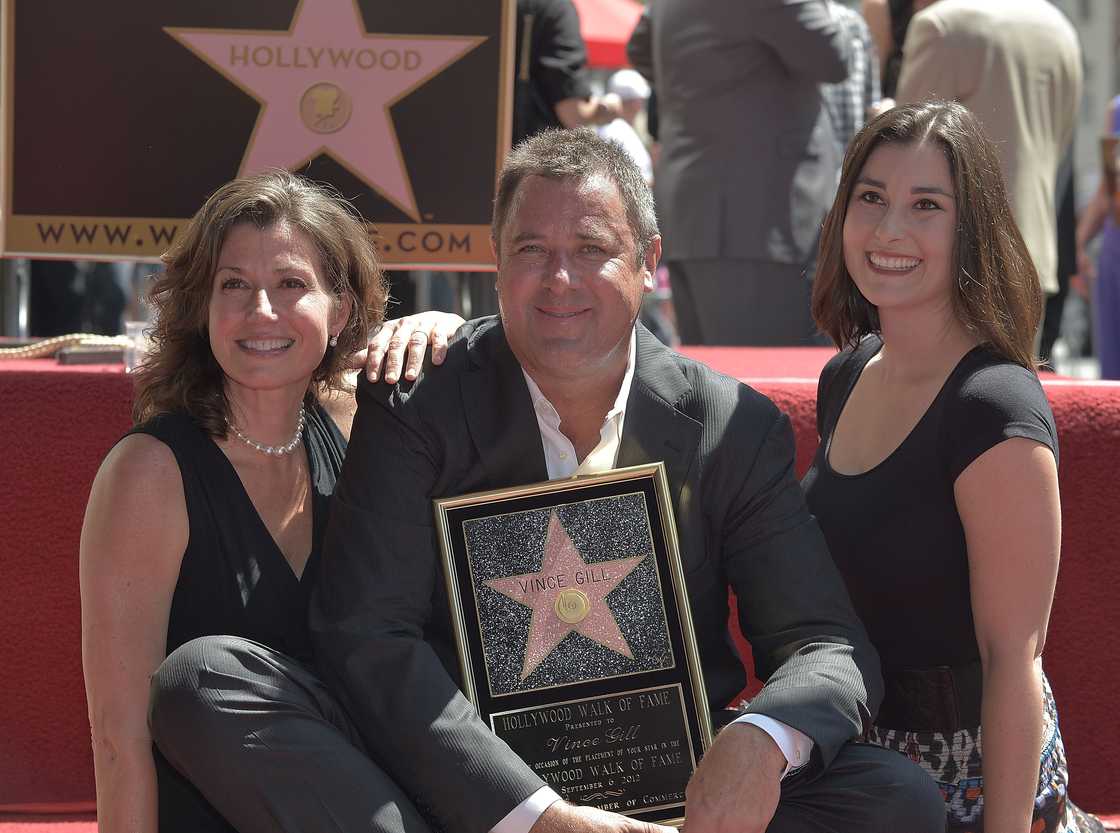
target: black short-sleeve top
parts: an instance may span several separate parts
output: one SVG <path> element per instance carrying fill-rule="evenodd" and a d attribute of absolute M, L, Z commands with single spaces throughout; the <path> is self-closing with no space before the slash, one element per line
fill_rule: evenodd
<path fill-rule="evenodd" d="M 817 414 L 820 443 L 812 465 L 802 482 L 809 508 L 816 517 L 849 590 L 854 605 L 879 652 L 885 672 L 914 668 L 966 665 L 980 659 L 970 602 L 967 548 L 952 488 L 956 479 L 979 455 L 1007 438 L 1024 437 L 1045 445 L 1057 456 L 1057 438 L 1053 415 L 1039 381 L 1034 372 L 1001 358 L 984 346 L 975 347 L 958 362 L 928 409 L 899 447 L 873 469 L 858 475 L 843 475 L 830 469 L 827 453 L 841 412 L 865 365 L 883 346 L 878 336 L 870 336 L 831 359 L 822 374 L 818 389 Z"/>

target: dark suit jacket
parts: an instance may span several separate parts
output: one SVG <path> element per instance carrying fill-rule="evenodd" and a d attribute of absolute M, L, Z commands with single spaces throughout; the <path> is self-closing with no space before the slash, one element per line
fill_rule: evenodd
<path fill-rule="evenodd" d="M 820 82 L 841 82 L 848 76 L 847 59 L 851 46 L 823 0 L 650 0 L 628 46 L 631 63 L 650 80 L 658 94 L 660 155 L 653 184 L 667 260 L 737 258 L 805 265 L 814 253 L 819 227 L 836 191 L 840 162 L 831 124 L 820 94 Z"/>
<path fill-rule="evenodd" d="M 344 701 L 375 759 L 446 830 L 483 833 L 543 783 L 477 716 L 454 682 L 457 666 L 433 521 L 432 498 L 547 480 L 543 446 L 524 377 L 497 318 L 465 324 L 441 368 L 428 368 L 412 386 L 360 383 L 353 433 L 333 503 L 311 620 L 317 656 L 327 680 Z M 794 442 L 788 419 L 763 395 L 669 350 L 639 326 L 634 381 L 628 402 L 618 466 L 664 460 L 675 509 L 687 586 L 711 705 L 720 709 L 743 687 L 745 674 L 727 633 L 727 587 L 738 595 L 742 629 L 753 646 L 758 674 L 768 683 L 749 708 L 799 729 L 815 740 L 812 766 L 826 765 L 877 706 L 881 692 L 878 663 L 814 521 L 807 512 L 793 469 Z"/>

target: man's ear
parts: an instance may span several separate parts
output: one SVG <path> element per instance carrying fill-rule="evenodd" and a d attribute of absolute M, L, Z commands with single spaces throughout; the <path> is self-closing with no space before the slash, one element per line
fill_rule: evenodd
<path fill-rule="evenodd" d="M 656 270 L 661 258 L 662 247 L 660 235 L 654 235 L 650 240 L 643 255 L 643 292 L 650 293 L 655 289 L 656 281 Z"/>
<path fill-rule="evenodd" d="M 492 253 L 496 266 L 500 269 L 501 265 L 500 248 L 492 234 L 489 239 Z"/>

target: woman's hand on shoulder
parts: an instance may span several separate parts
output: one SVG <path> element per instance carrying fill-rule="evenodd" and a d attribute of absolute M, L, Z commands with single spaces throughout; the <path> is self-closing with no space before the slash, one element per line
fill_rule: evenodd
<path fill-rule="evenodd" d="M 371 337 L 367 350 L 355 355 L 356 367 L 364 367 L 370 381 L 377 381 L 380 376 L 386 383 L 394 384 L 402 378 L 410 381 L 416 379 L 430 344 L 433 364 L 440 365 L 445 358 L 449 339 L 465 321 L 456 314 L 437 311 L 428 311 L 385 322 Z"/>

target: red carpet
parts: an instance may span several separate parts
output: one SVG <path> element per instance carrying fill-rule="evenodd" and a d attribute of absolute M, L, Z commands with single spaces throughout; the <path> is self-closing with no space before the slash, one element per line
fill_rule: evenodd
<path fill-rule="evenodd" d="M 686 346 L 679 349 L 681 353 L 704 363 L 728 375 L 753 384 L 752 380 L 802 379 L 809 380 L 815 384 L 825 364 L 837 351 L 828 347 L 791 348 L 783 349 L 712 347 Z"/>

